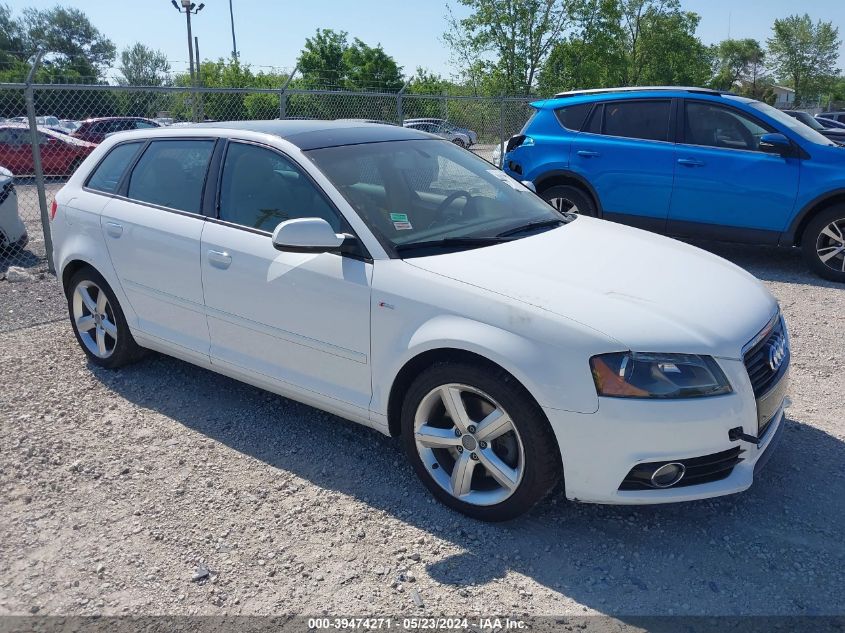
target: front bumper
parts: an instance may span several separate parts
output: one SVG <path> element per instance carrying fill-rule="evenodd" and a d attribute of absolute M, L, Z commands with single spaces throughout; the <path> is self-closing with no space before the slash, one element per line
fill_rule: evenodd
<path fill-rule="evenodd" d="M 758 431 L 757 405 L 745 366 L 742 362 L 719 359 L 720 363 L 735 391 L 725 396 L 673 401 L 664 401 L 600 398 L 599 411 L 590 415 L 545 408 L 561 449 L 567 498 L 579 501 L 610 504 L 649 504 L 679 502 L 719 496 L 743 491 L 751 486 L 755 473 L 769 457 L 781 433 L 785 421 L 782 402 L 758 444 L 729 439 L 729 430 L 741 427 L 746 435 L 756 436 Z M 645 463 L 691 459 L 732 449 L 739 445 L 743 448 L 742 459 L 725 478 L 696 485 L 644 490 L 619 490 L 620 485 L 634 466 Z"/>

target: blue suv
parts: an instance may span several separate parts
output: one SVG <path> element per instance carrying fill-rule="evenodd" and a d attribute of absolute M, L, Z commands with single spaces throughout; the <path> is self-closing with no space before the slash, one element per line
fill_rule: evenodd
<path fill-rule="evenodd" d="M 845 283 L 845 148 L 789 116 L 764 103 L 730 94 L 706 89 L 669 87 L 579 91 L 559 94 L 553 98 L 531 104 L 536 110 L 520 133 L 507 141 L 502 168 L 515 179 L 532 182 L 539 194 L 559 210 L 592 215 L 675 236 L 801 247 L 809 266 L 822 277 Z"/>

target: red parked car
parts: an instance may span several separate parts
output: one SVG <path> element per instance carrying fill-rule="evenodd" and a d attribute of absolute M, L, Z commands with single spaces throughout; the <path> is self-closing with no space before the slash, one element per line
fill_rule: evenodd
<path fill-rule="evenodd" d="M 94 144 L 39 126 L 38 130 L 41 159 L 44 173 L 50 175 L 70 175 L 95 148 Z M 34 168 L 30 130 L 27 125 L 10 123 L 0 124 L 0 164 L 18 175 L 30 175 L 34 173 Z"/>
<path fill-rule="evenodd" d="M 108 135 L 116 132 L 157 127 L 162 127 L 158 123 L 153 120 L 140 117 L 104 117 L 100 118 L 93 118 L 82 121 L 80 127 L 73 131 L 71 135 L 76 138 L 93 143 L 98 144 Z"/>

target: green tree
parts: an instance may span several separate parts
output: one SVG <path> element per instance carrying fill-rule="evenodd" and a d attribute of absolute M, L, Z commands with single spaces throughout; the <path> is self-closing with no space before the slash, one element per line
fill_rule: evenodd
<path fill-rule="evenodd" d="M 119 68 L 121 76 L 118 80 L 121 85 L 144 86 L 163 86 L 170 83 L 170 66 L 164 53 L 150 48 L 139 42 L 123 50 L 121 54 L 121 62 Z"/>
<path fill-rule="evenodd" d="M 695 34 L 700 19 L 697 14 L 682 11 L 678 0 L 573 0 L 570 10 L 574 29 L 555 46 L 540 74 L 539 88 L 544 95 L 567 89 L 623 86 L 628 85 L 683 84 L 702 85 L 710 81 L 711 69 L 710 52 Z"/>
<path fill-rule="evenodd" d="M 341 88 L 347 70 L 343 52 L 348 48 L 347 38 L 348 34 L 342 30 L 338 32 L 330 29 L 318 29 L 313 37 L 307 38 L 297 61 L 302 83 L 306 88 Z"/>
<path fill-rule="evenodd" d="M 534 86 L 537 74 L 555 44 L 569 23 L 569 0 L 457 0 L 462 5 L 470 9 L 470 15 L 459 20 L 450 12 L 449 25 L 443 39 L 456 55 L 469 64 L 461 70 L 470 72 L 473 79 L 478 80 L 478 74 L 471 74 L 479 69 L 495 69 L 500 79 L 494 85 L 499 84 L 503 91 L 512 94 L 529 94 Z M 493 60 L 487 63 L 477 63 L 489 57 Z"/>
<path fill-rule="evenodd" d="M 692 12 L 670 11 L 647 11 L 642 18 L 640 35 L 637 49 L 638 65 L 635 84 L 652 85 L 705 85 L 711 78 L 711 65 L 710 50 L 694 35 L 701 17 Z"/>
<path fill-rule="evenodd" d="M 819 95 L 824 89 L 829 87 L 837 73 L 836 64 L 840 42 L 837 28 L 830 22 L 819 21 L 814 24 L 808 14 L 802 16 L 794 15 L 775 21 L 772 30 L 772 37 L 767 40 L 769 61 L 770 66 L 780 81 L 790 84 L 796 92 L 796 104 Z"/>
<path fill-rule="evenodd" d="M 714 76 L 712 81 L 713 87 L 723 90 L 730 90 L 737 86 L 750 85 L 752 93 L 756 93 L 757 87 L 766 53 L 759 42 L 751 37 L 746 39 L 727 39 L 713 46 L 711 51 L 714 61 Z"/>
<path fill-rule="evenodd" d="M 383 91 L 397 91 L 402 88 L 404 82 L 400 68 L 392 57 L 386 54 L 380 44 L 375 47 L 371 47 L 356 37 L 353 44 L 345 49 L 343 53 L 343 58 L 346 74 L 346 87 L 352 89 L 368 89 L 373 88 Z"/>
<path fill-rule="evenodd" d="M 665 27 L 667 23 L 659 18 L 665 17 L 678 16 L 682 14 L 679 0 L 620 0 L 621 23 L 624 33 L 624 43 L 626 51 L 622 74 L 622 85 L 637 85 L 642 83 L 641 75 L 646 66 L 652 66 L 650 73 L 652 76 L 666 73 L 655 73 L 653 67 L 662 63 L 660 59 L 650 59 L 642 44 L 643 39 L 649 40 L 649 29 L 656 26 Z M 676 20 L 677 25 L 681 20 Z"/>
<path fill-rule="evenodd" d="M 96 28 L 82 10 L 57 6 L 50 9 L 43 10 L 32 8 L 24 9 L 21 24 L 24 49 L 28 58 L 39 49 L 45 50 L 44 66 L 56 75 L 61 75 L 79 80 L 93 80 L 100 79 L 103 73 L 114 61 L 116 52 L 115 45 Z"/>
<path fill-rule="evenodd" d="M 552 94 L 564 90 L 616 86 L 622 84 L 622 69 L 625 62 L 624 34 L 621 24 L 621 8 L 618 0 L 582 0 L 572 8 L 572 20 L 577 27 L 567 38 L 555 44 L 539 75 L 538 88 L 541 94 Z"/>
<path fill-rule="evenodd" d="M 380 44 L 372 47 L 356 37 L 350 46 L 347 32 L 328 29 L 318 29 L 313 37 L 307 38 L 297 61 L 301 76 L 296 86 L 311 89 L 321 88 L 354 90 L 375 89 L 383 91 L 398 91 L 403 85 L 402 70 L 391 56 L 386 53 Z"/>

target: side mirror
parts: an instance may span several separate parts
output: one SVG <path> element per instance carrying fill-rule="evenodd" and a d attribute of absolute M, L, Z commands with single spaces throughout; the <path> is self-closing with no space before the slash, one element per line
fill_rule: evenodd
<path fill-rule="evenodd" d="M 759 145 L 759 149 L 764 152 L 775 154 L 786 157 L 793 155 L 794 151 L 791 141 L 787 137 L 780 133 L 767 133 L 760 138 Z"/>
<path fill-rule="evenodd" d="M 336 234 L 328 222 L 321 218 L 311 217 L 293 219 L 280 223 L 273 232 L 272 241 L 274 248 L 280 251 L 304 253 L 319 253 L 337 249 L 343 244 L 347 236 L 342 234 Z"/>

